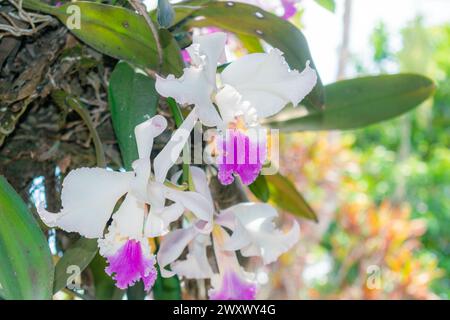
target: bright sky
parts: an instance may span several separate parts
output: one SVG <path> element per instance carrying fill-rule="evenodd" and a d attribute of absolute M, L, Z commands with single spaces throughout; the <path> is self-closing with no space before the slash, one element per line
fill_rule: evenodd
<path fill-rule="evenodd" d="M 371 32 L 380 20 L 384 21 L 391 36 L 392 45 L 394 49 L 401 48 L 401 39 L 398 32 L 419 14 L 423 15 L 425 25 L 430 26 L 446 23 L 450 23 L 450 0 L 353 0 L 353 4 L 350 43 L 351 52 L 361 58 L 370 59 L 371 53 L 369 41 Z M 338 50 L 342 35 L 342 18 L 344 7 L 344 0 L 336 0 L 337 12 L 333 14 L 323 9 L 311 0 L 300 1 L 306 10 L 302 19 L 305 26 L 304 33 L 308 40 L 316 65 L 324 83 L 329 83 L 335 80 L 337 70 Z"/>

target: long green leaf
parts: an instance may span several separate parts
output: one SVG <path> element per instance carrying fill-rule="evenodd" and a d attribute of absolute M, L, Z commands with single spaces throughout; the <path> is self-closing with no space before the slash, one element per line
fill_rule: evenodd
<path fill-rule="evenodd" d="M 419 105 L 434 93 L 435 87 L 433 81 L 421 75 L 409 74 L 371 76 L 336 82 L 325 87 L 326 99 L 326 107 L 322 110 L 312 112 L 305 116 L 296 117 L 292 109 L 283 111 L 273 120 L 267 122 L 268 126 L 285 131 L 330 130 L 341 130 L 361 128 L 379 122 L 396 117 L 410 110 Z M 281 118 L 287 120 L 279 120 Z"/>
<path fill-rule="evenodd" d="M 297 190 L 291 181 L 285 177 L 280 174 L 276 174 L 274 175 L 267 175 L 265 176 L 268 186 L 270 193 L 270 202 L 280 209 L 285 210 L 297 216 L 316 221 L 318 221 L 317 217 L 315 213 L 309 205 L 304 198 Z"/>
<path fill-rule="evenodd" d="M 290 23 L 271 13 L 265 11 L 255 6 L 231 1 L 214 1 L 209 3 L 198 5 L 199 9 L 191 11 L 191 19 L 185 21 L 187 25 L 193 27 L 215 26 L 241 35 L 253 36 L 262 39 L 274 47 L 279 49 L 284 53 L 286 60 L 292 69 L 303 70 L 307 61 L 311 61 L 311 66 L 315 68 L 306 39 L 303 34 L 297 27 Z M 318 83 L 306 99 L 308 103 L 319 108 L 324 104 L 323 87 L 319 77 Z M 175 11 L 179 10 L 174 5 Z M 186 10 L 184 5 L 182 10 Z"/>
<path fill-rule="evenodd" d="M 34 218 L 21 198 L 3 176 L 0 176 L 0 284 L 1 294 L 4 299 L 52 299 L 53 273 L 53 265 L 47 241 Z"/>
<path fill-rule="evenodd" d="M 70 248 L 66 250 L 63 256 L 56 265 L 55 270 L 55 279 L 53 289 L 54 294 L 65 287 L 66 287 L 68 278 L 72 275 L 69 268 L 71 266 L 77 266 L 80 272 L 84 270 L 89 264 L 92 260 L 96 254 L 98 250 L 97 241 L 96 239 L 88 239 L 82 237 L 75 242 Z"/>
<path fill-rule="evenodd" d="M 114 130 L 119 144 L 124 165 L 127 170 L 131 170 L 131 163 L 138 158 L 137 148 L 135 140 L 134 130 L 135 126 L 155 115 L 159 98 L 155 88 L 155 81 L 130 65 L 125 62 L 119 62 L 116 66 L 111 76 L 108 91 L 108 98 Z"/>
<path fill-rule="evenodd" d="M 55 16 L 69 28 L 71 32 L 87 44 L 99 51 L 115 58 L 125 60 L 137 65 L 155 70 L 159 70 L 159 58 L 155 39 L 143 17 L 125 8 L 103 4 L 84 1 L 70 2 L 59 7 L 53 7 L 36 0 L 23 0 L 23 7 L 44 12 Z M 162 72 L 180 75 L 183 65 L 178 45 L 169 32 L 164 29 L 159 29 L 159 40 L 163 49 L 163 58 Z M 79 16 L 79 26 L 77 23 Z"/>

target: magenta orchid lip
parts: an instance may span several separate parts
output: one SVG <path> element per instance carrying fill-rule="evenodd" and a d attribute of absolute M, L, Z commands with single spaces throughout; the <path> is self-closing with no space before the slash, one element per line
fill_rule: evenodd
<path fill-rule="evenodd" d="M 140 242 L 135 240 L 128 240 L 118 251 L 115 255 L 108 256 L 107 259 L 109 265 L 105 270 L 106 273 L 111 276 L 116 282 L 116 286 L 121 289 L 125 289 L 129 286 L 134 285 L 136 281 L 143 280 L 145 290 L 148 291 L 153 287 L 157 277 L 157 272 L 155 266 L 155 258 L 146 258 L 142 251 Z"/>
<path fill-rule="evenodd" d="M 248 185 L 255 181 L 261 170 L 266 159 L 267 150 L 266 141 L 264 137 L 255 141 L 245 134 L 237 129 L 227 130 L 226 137 L 221 137 L 217 139 L 217 143 L 219 151 L 218 160 L 218 177 L 221 183 L 225 185 L 231 184 L 234 180 L 233 173 L 239 176 L 244 185 Z"/>

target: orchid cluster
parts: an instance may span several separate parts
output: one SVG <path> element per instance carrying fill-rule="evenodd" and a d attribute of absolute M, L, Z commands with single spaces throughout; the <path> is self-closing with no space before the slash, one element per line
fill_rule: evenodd
<path fill-rule="evenodd" d="M 50 213 L 41 205 L 38 212 L 43 222 L 50 227 L 57 227 L 69 232 L 76 232 L 87 238 L 98 238 L 99 253 L 109 262 L 105 271 L 115 280 L 118 288 L 124 289 L 141 280 L 149 292 L 157 277 L 157 263 L 162 277 L 178 276 L 193 279 L 211 279 L 212 288 L 208 291 L 210 299 L 255 299 L 256 290 L 255 277 L 243 269 L 237 257 L 237 250 L 244 257 L 260 257 L 264 264 L 269 264 L 291 248 L 299 239 L 299 227 L 296 221 L 286 233 L 278 229 L 273 221 L 277 216 L 276 210 L 266 203 L 240 203 L 223 210 L 218 210 L 208 186 L 208 177 L 200 167 L 190 166 L 189 171 L 192 182 L 189 189 L 179 184 L 180 172 L 167 179 L 169 171 L 176 163 L 197 121 L 208 127 L 215 127 L 220 134 L 214 141 L 216 153 L 218 179 L 223 185 L 230 184 L 237 176 L 246 186 L 256 179 L 267 157 L 267 143 L 265 137 L 254 138 L 250 131 L 259 128 L 261 119 L 275 114 L 291 102 L 295 107 L 311 91 L 317 80 L 316 72 L 307 65 L 301 73 L 290 69 L 279 50 L 273 49 L 268 53 L 260 53 L 247 55 L 228 65 L 221 74 L 217 75 L 217 66 L 224 53 L 226 34 L 219 32 L 194 38 L 192 45 L 187 49 L 191 58 L 191 64 L 178 79 L 171 75 L 166 78 L 157 77 L 156 88 L 161 97 L 171 97 L 184 107 L 194 105 L 189 114 L 170 140 L 152 161 L 151 154 L 154 139 L 167 128 L 167 120 L 159 114 L 135 127 L 135 134 L 139 158 L 134 161 L 131 172 L 117 172 L 101 168 L 82 168 L 71 171 L 64 180 L 61 196 L 62 208 L 59 213 Z M 215 258 L 207 255 L 213 251 Z"/>

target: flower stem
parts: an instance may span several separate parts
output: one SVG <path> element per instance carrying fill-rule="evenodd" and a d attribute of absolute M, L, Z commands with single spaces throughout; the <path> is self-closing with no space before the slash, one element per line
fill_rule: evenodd
<path fill-rule="evenodd" d="M 190 159 L 190 145 L 189 140 L 183 148 L 183 163 L 182 170 L 183 174 L 182 175 L 183 183 L 185 183 L 189 186 L 188 189 L 194 191 L 194 187 L 192 179 L 190 172 L 189 165 L 188 161 L 184 161 Z M 169 97 L 167 100 L 170 110 L 174 118 L 177 128 L 179 128 L 183 122 L 184 118 L 178 105 L 173 98 Z"/>

